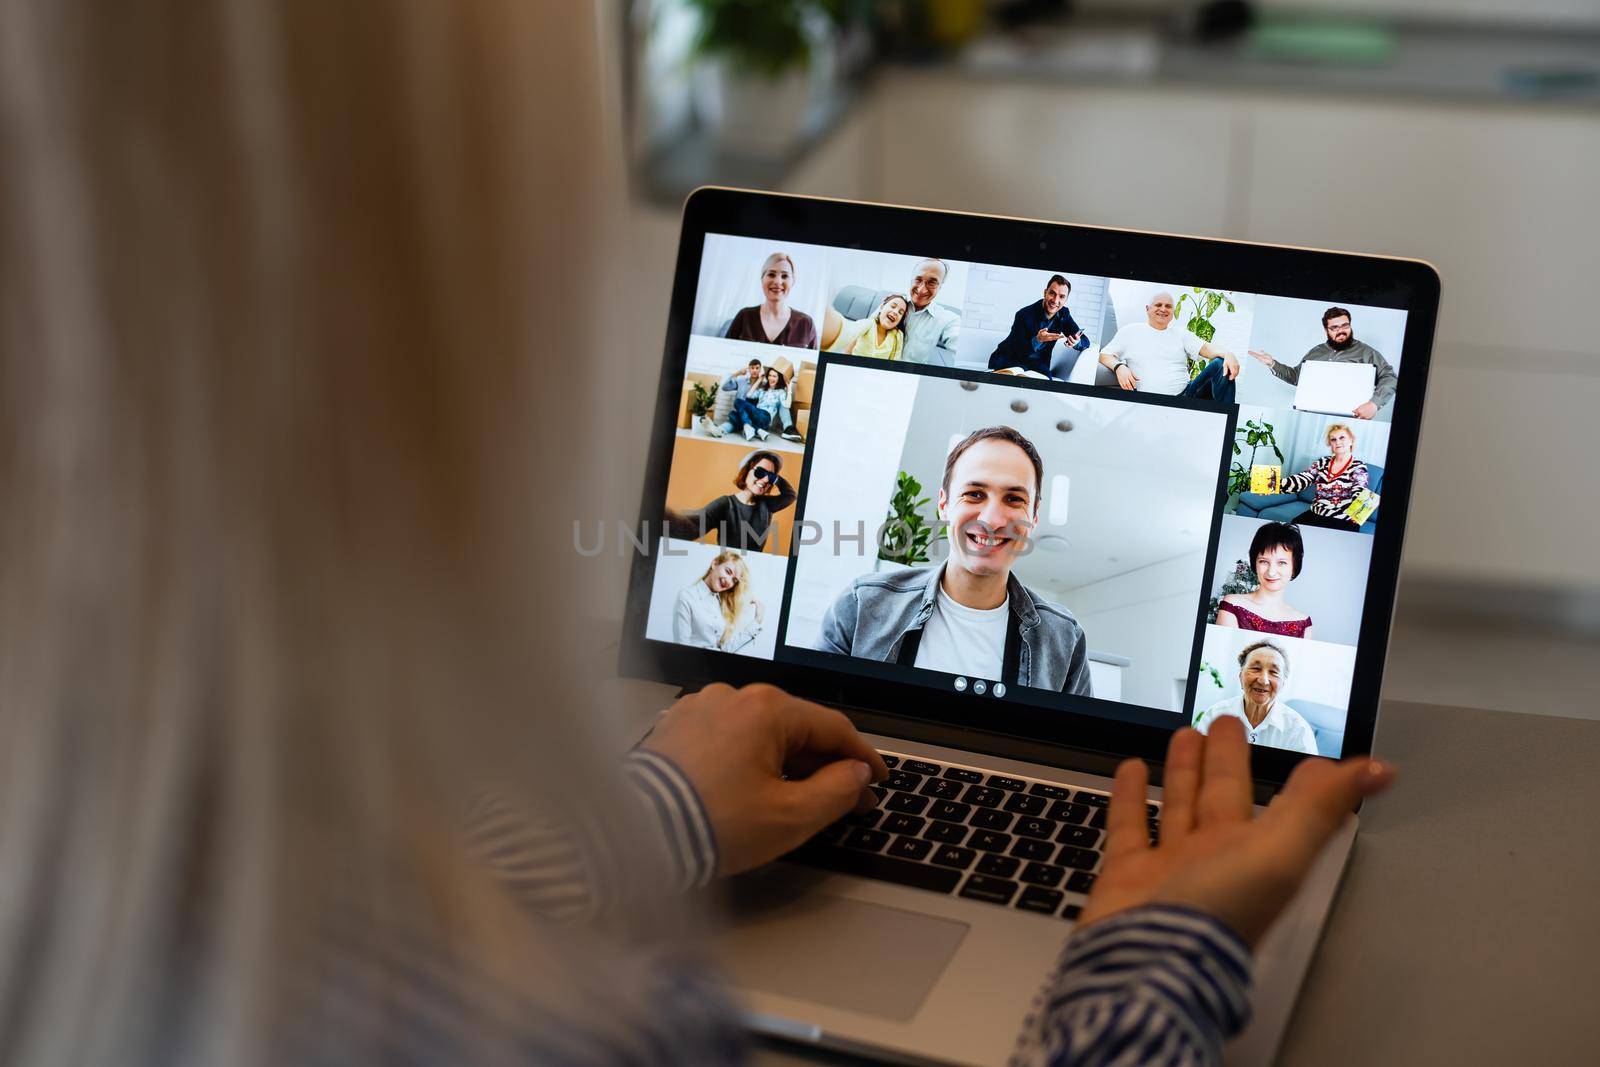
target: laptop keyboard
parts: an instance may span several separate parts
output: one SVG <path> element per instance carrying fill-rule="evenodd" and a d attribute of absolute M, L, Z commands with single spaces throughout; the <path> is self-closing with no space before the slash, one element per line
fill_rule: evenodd
<path fill-rule="evenodd" d="M 874 811 L 846 816 L 785 858 L 791 861 L 835 872 L 856 875 L 1075 921 L 1094 882 L 1102 861 L 1109 794 L 883 752 L 890 776 L 873 790 L 880 802 Z M 1153 844 L 1158 836 L 1160 805 L 1147 803 L 1148 830 Z"/>

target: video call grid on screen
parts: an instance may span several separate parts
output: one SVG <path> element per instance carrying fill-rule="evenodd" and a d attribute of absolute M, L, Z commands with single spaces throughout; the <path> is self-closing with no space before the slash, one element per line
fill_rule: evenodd
<path fill-rule="evenodd" d="M 783 661 L 810 660 L 817 653 L 785 636 L 816 629 L 819 595 L 804 583 L 797 617 L 788 605 L 796 575 L 787 558 L 805 503 L 793 487 L 808 485 L 814 455 L 809 431 L 821 422 L 821 360 L 884 360 L 899 373 L 955 368 L 991 382 L 1031 380 L 1125 404 L 1187 391 L 1180 374 L 1207 379 L 1208 390 L 1170 401 L 1179 406 L 1236 411 L 1235 445 L 1252 425 L 1271 433 L 1224 464 L 1214 489 L 1222 511 L 1208 538 L 1205 572 L 1198 580 L 1199 613 L 1191 616 L 1191 661 L 1222 644 L 1212 631 L 1265 625 L 1290 678 L 1332 678 L 1353 655 L 1365 589 L 1362 581 L 1381 502 L 1384 450 L 1400 368 L 1406 314 L 1403 310 L 1206 289 L 1205 285 L 1127 279 L 714 234 L 705 237 L 691 326 L 667 506 L 697 507 L 690 483 L 705 497 L 718 472 L 760 447 L 774 453 L 792 495 L 783 511 L 758 517 L 766 543 L 733 545 L 736 553 L 773 552 L 782 558 L 747 568 L 763 622 L 724 627 L 732 649 Z M 1240 663 L 1203 661 L 1170 678 L 1167 666 L 1092 646 L 1091 671 L 1123 709 L 1154 708 L 1167 726 L 1203 711 L 1202 701 L 1226 704 L 1245 684 Z M 1218 543 L 1243 544 L 1248 533 L 1276 524 L 1316 533 L 1287 555 L 1319 591 L 1307 604 L 1268 599 L 1274 616 L 1257 613 L 1247 559 L 1214 559 Z M 1326 363 L 1340 383 L 1370 383 L 1372 410 L 1328 411 L 1296 384 L 1296 369 L 1307 360 Z M 1342 695 L 1327 683 L 1299 702 L 1316 711 L 1318 750 L 1341 733 L 1350 690 L 1347 671 Z M 674 597 L 681 618 L 685 591 L 664 588 L 659 566 L 651 598 L 649 638 L 671 641 L 658 600 Z M 1324 483 L 1338 480 L 1342 491 L 1367 497 L 1368 513 L 1325 515 Z M 705 414 L 695 414 L 689 402 L 695 385 L 714 398 Z M 1360 458 L 1335 480 L 1324 467 L 1346 454 Z M 754 377 L 784 401 L 761 410 Z M 1297 637 L 1280 630 L 1320 619 L 1337 621 Z M 765 436 L 745 440 L 745 424 L 762 419 Z M 883 668 L 903 681 L 922 670 Z"/>

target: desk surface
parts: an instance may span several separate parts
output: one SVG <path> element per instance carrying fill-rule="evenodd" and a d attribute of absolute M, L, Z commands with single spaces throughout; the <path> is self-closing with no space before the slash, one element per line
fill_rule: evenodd
<path fill-rule="evenodd" d="M 1392 793 L 1368 805 L 1345 881 L 1282 1046 L 1281 1065 L 1414 1064 L 1593 1064 L 1600 1046 L 1600 1009 L 1592 1002 L 1600 977 L 1600 722 L 1411 703 L 1387 702 L 1380 717 L 1377 753 L 1401 766 L 1402 776 Z M 800 1055 L 769 1046 L 756 1059 L 761 1065 L 862 1062 L 847 1057 Z"/>

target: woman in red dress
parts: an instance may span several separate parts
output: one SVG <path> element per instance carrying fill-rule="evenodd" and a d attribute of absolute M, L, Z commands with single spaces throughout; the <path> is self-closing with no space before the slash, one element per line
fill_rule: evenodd
<path fill-rule="evenodd" d="M 1269 521 L 1259 528 L 1252 540 L 1249 556 L 1258 582 L 1256 591 L 1245 594 L 1229 594 L 1223 597 L 1213 621 L 1217 625 L 1283 636 L 1309 639 L 1312 635 L 1312 617 L 1288 603 L 1285 598 L 1286 587 L 1301 573 L 1304 551 L 1303 538 L 1295 525 Z"/>

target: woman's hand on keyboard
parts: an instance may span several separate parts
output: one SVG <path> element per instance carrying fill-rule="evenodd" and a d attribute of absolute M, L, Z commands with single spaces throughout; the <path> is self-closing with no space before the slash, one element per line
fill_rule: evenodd
<path fill-rule="evenodd" d="M 1109 808 L 1103 868 L 1079 922 L 1084 924 L 1148 902 L 1188 905 L 1218 917 L 1253 947 L 1292 898 L 1320 852 L 1361 799 L 1385 789 L 1394 779 L 1394 769 L 1364 757 L 1337 763 L 1317 757 L 1297 766 L 1281 793 L 1259 819 L 1254 818 L 1248 747 L 1242 725 L 1235 717 L 1218 718 L 1206 736 L 1188 728 L 1175 733 L 1169 745 L 1158 846 L 1150 845 L 1145 804 L 1148 770 L 1142 760 L 1127 760 L 1118 768 Z"/>
<path fill-rule="evenodd" d="M 752 685 L 737 689 L 718 683 L 683 698 L 665 713 L 642 746 L 672 759 L 695 786 L 716 835 L 719 874 L 733 874 L 756 867 L 798 847 L 824 827 L 853 810 L 868 810 L 877 802 L 866 786 L 888 776 L 882 759 L 841 712 L 796 698 L 771 685 Z"/>

